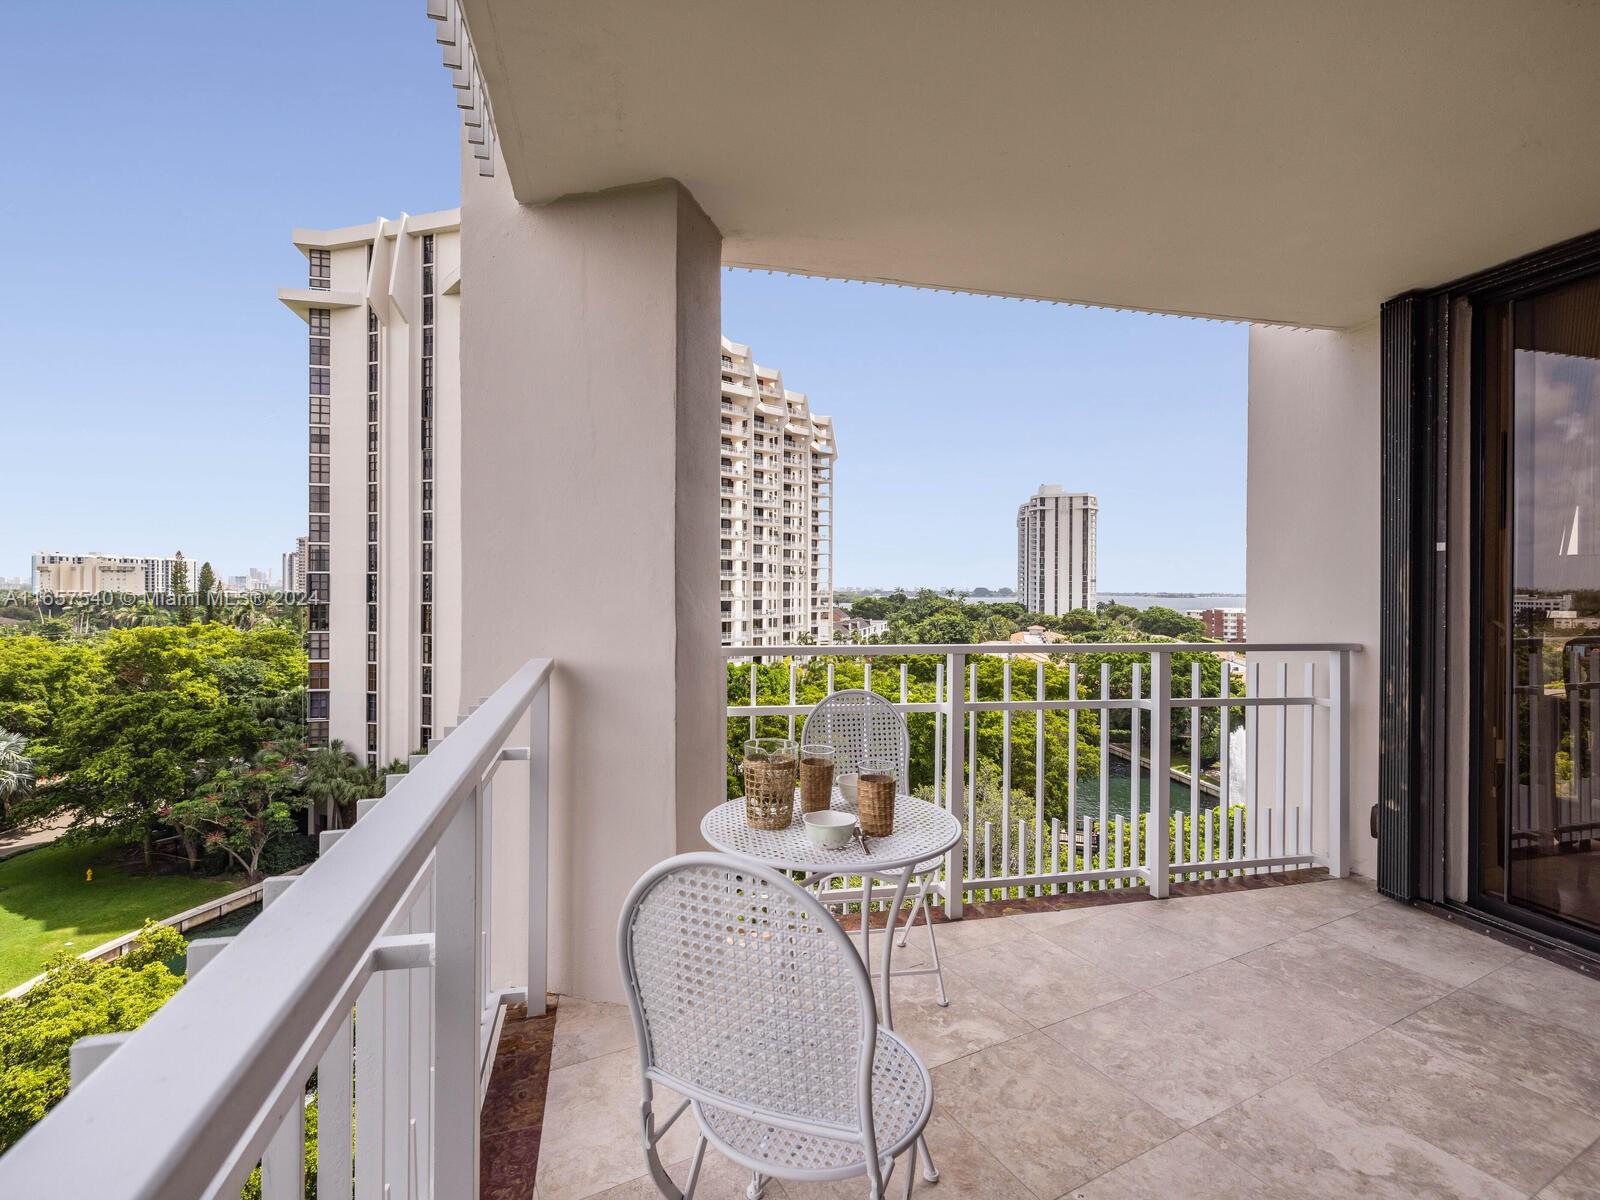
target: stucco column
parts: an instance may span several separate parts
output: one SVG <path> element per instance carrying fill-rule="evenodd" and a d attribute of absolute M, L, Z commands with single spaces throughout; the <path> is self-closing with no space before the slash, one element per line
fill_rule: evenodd
<path fill-rule="evenodd" d="M 718 388 L 721 234 L 683 187 L 668 181 L 525 208 L 514 199 L 504 170 L 483 179 L 468 159 L 462 194 L 462 694 L 468 701 L 488 693 L 530 656 L 553 656 L 550 929 L 552 988 L 589 997 L 620 999 L 614 932 L 621 903 L 635 879 L 651 864 L 697 842 L 698 821 L 723 792 L 724 691 L 718 621 Z M 519 836 L 507 800 L 521 789 L 497 785 L 496 806 L 508 839 Z M 514 896 L 522 881 L 502 878 L 497 856 L 496 896 Z"/>

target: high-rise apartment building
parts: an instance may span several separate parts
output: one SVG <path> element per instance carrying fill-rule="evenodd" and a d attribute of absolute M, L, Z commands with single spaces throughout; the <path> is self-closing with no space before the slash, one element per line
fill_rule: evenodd
<path fill-rule="evenodd" d="M 721 632 L 723 644 L 775 645 L 800 641 L 831 643 L 833 630 L 833 469 L 837 452 L 832 419 L 811 412 L 806 395 L 785 389 L 780 371 L 756 364 L 749 347 L 723 339 L 721 354 L 721 448 L 720 466 Z"/>
<path fill-rule="evenodd" d="M 32 587 L 35 592 L 50 592 L 60 594 L 84 594 L 103 591 L 147 595 L 165 595 L 171 592 L 173 575 L 179 561 L 185 564 L 188 590 L 193 591 L 197 583 L 198 565 L 180 552 L 170 556 L 143 556 L 92 554 L 72 555 L 55 552 L 37 552 L 32 557 Z"/>
<path fill-rule="evenodd" d="M 408 755 L 458 718 L 460 618 L 459 521 L 459 212 L 445 211 L 326 231 L 296 230 L 292 240 L 308 259 L 306 286 L 280 289 L 279 298 L 306 322 L 308 374 L 308 535 L 285 568 L 308 598 L 308 724 L 313 742 L 337 739 L 371 767 Z"/>
<path fill-rule="evenodd" d="M 1097 497 L 1082 493 L 1066 493 L 1060 485 L 1043 484 L 1017 511 L 1017 598 L 1032 611 L 1057 615 L 1076 609 L 1097 607 Z"/>
<path fill-rule="evenodd" d="M 308 263 L 306 286 L 280 289 L 279 298 L 306 322 L 308 374 L 308 534 L 284 560 L 285 586 L 308 598 L 308 723 L 313 741 L 338 740 L 373 767 L 410 754 L 460 714 L 459 212 L 449 211 L 326 231 L 296 230 L 293 237 Z M 721 618 L 724 643 L 830 642 L 833 634 L 832 474 L 836 451 L 831 419 L 811 413 L 806 396 L 785 389 L 779 371 L 755 364 L 748 347 L 723 340 L 721 348 Z"/>
<path fill-rule="evenodd" d="M 282 555 L 282 571 L 281 578 L 283 590 L 301 595 L 306 592 L 306 563 L 308 551 L 308 539 L 302 536 L 296 539 L 295 549 Z"/>

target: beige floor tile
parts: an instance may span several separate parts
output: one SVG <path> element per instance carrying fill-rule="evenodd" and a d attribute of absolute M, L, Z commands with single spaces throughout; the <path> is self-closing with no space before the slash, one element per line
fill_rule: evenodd
<path fill-rule="evenodd" d="M 1044 1032 L 1145 1102 L 1185 1127 L 1194 1125 L 1286 1078 L 1289 1068 L 1258 1053 L 1251 1044 L 1214 1031 L 1195 1015 L 1147 993 L 1140 993 L 1048 1027 Z"/>
<path fill-rule="evenodd" d="M 1152 1149 L 1071 1192 L 1072 1200 L 1169 1200 L 1198 1195 L 1226 1197 L 1230 1200 L 1282 1200 L 1300 1194 L 1255 1178 L 1191 1132 L 1185 1133 Z"/>
<path fill-rule="evenodd" d="M 1508 1081 L 1558 1101 L 1578 1105 L 1591 1114 L 1600 1115 L 1600 1042 L 1560 1025 L 1531 1016 L 1474 992 L 1463 990 L 1451 994 L 1396 1024 L 1395 1029 L 1434 1049 L 1456 1056 Z"/>
<path fill-rule="evenodd" d="M 542 1200 L 577 1200 L 638 1177 L 646 1168 L 639 1130 L 640 1091 L 637 1053 L 630 1048 L 550 1072 L 537 1178 Z M 662 1161 L 673 1162 L 688 1158 L 697 1138 L 687 1113 L 662 1140 Z M 656 1110 L 663 1119 L 672 1112 L 680 1100 L 665 1089 L 656 1088 Z"/>
<path fill-rule="evenodd" d="M 941 958 L 946 959 L 950 956 L 1022 936 L 1025 930 L 1022 926 L 1005 917 L 976 917 L 961 920 L 941 923 L 936 930 Z M 926 944 L 920 923 L 912 936 L 913 943 Z"/>
<path fill-rule="evenodd" d="M 927 1127 L 926 1139 L 941 1177 L 937 1184 L 928 1184 L 922 1175 L 920 1162 L 913 1197 L 924 1197 L 928 1200 L 1036 1200 L 1032 1193 L 988 1150 L 949 1115 L 936 1110 Z M 783 1185 L 790 1200 L 865 1200 L 866 1188 L 862 1179 L 816 1184 L 787 1181 Z M 896 1200 L 903 1195 L 904 1176 L 900 1174 L 910 1163 L 904 1155 L 888 1185 L 887 1193 Z"/>
<path fill-rule="evenodd" d="M 1517 956 L 1519 952 L 1488 937 L 1419 910 L 1391 901 L 1370 906 L 1322 927 L 1329 936 L 1362 951 L 1457 988 L 1465 986 Z"/>
<path fill-rule="evenodd" d="M 1010 914 L 1002 919 L 1014 923 L 1027 932 L 1038 934 L 1046 930 L 1074 923 L 1092 916 L 1103 911 L 1106 906 L 1100 905 L 1084 905 L 1084 906 L 1039 912 Z"/>
<path fill-rule="evenodd" d="M 1325 879 L 1305 886 L 1317 889 L 1323 889 L 1338 894 L 1347 901 L 1357 903 L 1364 907 L 1384 902 L 1388 899 L 1378 892 L 1375 879 L 1371 877 L 1352 874 L 1341 879 Z"/>
<path fill-rule="evenodd" d="M 1537 1194 L 1539 1200 L 1591 1200 L 1600 1194 L 1600 1142 L 1580 1156 Z"/>
<path fill-rule="evenodd" d="M 1132 911 L 1156 905 L 1131 905 L 1109 908 L 1095 918 L 1044 931 L 1041 936 L 1138 988 L 1147 988 L 1220 962 L 1230 955 L 1181 934 L 1166 931 Z"/>
<path fill-rule="evenodd" d="M 938 1007 L 936 985 L 933 977 L 914 977 L 894 981 L 895 1031 L 910 1044 L 930 1069 L 952 1060 L 1032 1031 L 1033 1025 L 998 1002 L 983 986 L 951 972 L 947 977 L 948 1007 Z"/>
<path fill-rule="evenodd" d="M 571 996 L 561 996 L 558 1003 L 551 1061 L 552 1070 L 635 1046 L 635 1035 L 630 1012 L 626 1005 L 593 1001 Z"/>
<path fill-rule="evenodd" d="M 1306 994 L 1309 989 L 1285 984 L 1234 959 L 1152 989 L 1156 995 L 1237 1041 L 1252 1046 L 1258 1054 L 1283 1067 L 1298 1071 L 1370 1034 L 1381 1026 L 1365 1018 Z"/>
<path fill-rule="evenodd" d="M 1286 912 L 1257 905 L 1218 902 L 1221 896 L 1175 898 L 1134 907 L 1130 909 L 1139 919 L 1224 957 L 1234 957 L 1295 935 L 1304 928 L 1303 921 Z"/>
<path fill-rule="evenodd" d="M 1469 985 L 1469 990 L 1531 1015 L 1588 1035 L 1600 1034 L 1600 980 L 1528 954 L 1522 954 Z"/>
<path fill-rule="evenodd" d="M 694 1195 L 696 1200 L 744 1200 L 752 1176 L 749 1171 L 727 1159 L 708 1146 Z M 661 1194 L 652 1178 L 647 1174 L 597 1194 L 594 1200 L 661 1200 Z M 785 1200 L 794 1194 L 783 1180 L 769 1179 L 764 1194 L 767 1200 Z M 687 1181 L 691 1158 L 668 1166 L 668 1173 L 681 1191 Z M 683 1120 L 692 1120 L 687 1113 Z M 864 1194 L 858 1186 L 857 1194 Z"/>
<path fill-rule="evenodd" d="M 1038 1031 L 935 1069 L 935 1089 L 953 1116 L 1038 1197 L 1056 1197 L 1177 1134 L 1180 1127 Z"/>
<path fill-rule="evenodd" d="M 1522 1194 L 1389 1121 L 1365 1119 L 1325 1097 L 1310 1079 L 1297 1076 L 1199 1126 L 1195 1133 L 1236 1166 L 1294 1195 L 1320 1198 L 1347 1197 L 1378 1200 L 1508 1200 Z"/>
<path fill-rule="evenodd" d="M 1387 1029 L 1333 1056 L 1306 1074 L 1322 1096 L 1369 1120 L 1393 1123 L 1524 1193 L 1536 1190 L 1600 1135 L 1600 1120 L 1568 1105 L 1508 1083 L 1505 1079 Z"/>
<path fill-rule="evenodd" d="M 953 995 L 957 989 L 977 999 L 995 1002 L 1036 1026 L 1045 1026 L 1131 993 L 1135 988 L 1126 982 L 1045 939 L 1026 933 L 1016 937 L 946 959 L 947 988 Z"/>
<path fill-rule="evenodd" d="M 1241 961 L 1292 989 L 1309 989 L 1314 997 L 1385 1026 L 1436 1000 L 1451 990 L 1449 985 L 1343 943 L 1318 928 L 1241 956 Z"/>

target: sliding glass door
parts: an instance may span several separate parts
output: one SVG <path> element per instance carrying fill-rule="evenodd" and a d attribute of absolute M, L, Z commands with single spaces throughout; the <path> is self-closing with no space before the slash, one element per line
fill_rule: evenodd
<path fill-rule="evenodd" d="M 1591 932 L 1600 934 L 1600 277 L 1477 309 L 1474 380 L 1479 394 L 1478 606 L 1480 726 L 1474 830 L 1477 899 Z"/>

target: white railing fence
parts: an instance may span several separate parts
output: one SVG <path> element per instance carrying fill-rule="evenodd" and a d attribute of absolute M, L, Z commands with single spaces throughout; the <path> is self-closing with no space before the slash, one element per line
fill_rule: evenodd
<path fill-rule="evenodd" d="M 544 1012 L 546 984 L 550 660 L 534 660 L 524 667 L 399 777 L 382 800 L 366 801 L 354 827 L 327 835 L 323 855 L 302 875 L 266 881 L 263 913 L 235 938 L 193 941 L 186 985 L 137 1032 L 81 1040 L 72 1052 L 72 1090 L 54 1110 L 0 1159 L 0 1196 L 39 1200 L 212 1198 L 234 1200 L 259 1162 L 263 1200 L 302 1200 L 306 1106 L 317 1101 L 318 1197 L 405 1200 L 478 1194 L 479 1108 L 503 1004 L 526 999 L 532 1012 Z M 488 960 L 498 921 L 520 928 L 523 916 L 490 886 L 494 777 L 505 762 L 528 764 L 527 862 L 525 987 L 495 989 Z"/>
<path fill-rule="evenodd" d="M 1172 882 L 1322 865 L 1335 875 L 1346 874 L 1350 673 L 1354 644 L 1124 643 L 730 647 L 729 759 L 732 770 L 744 736 L 800 734 L 812 704 L 836 690 L 864 686 L 892 700 L 912 725 L 912 784 L 960 818 L 967 837 L 947 858 L 937 891 L 950 917 L 959 917 L 964 901 L 1138 886 L 1164 897 Z M 848 905 L 861 891 L 841 884 L 829 898 Z M 974 769 L 981 751 L 999 770 Z"/>

